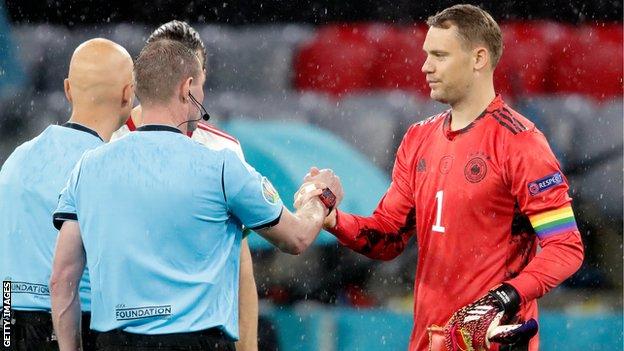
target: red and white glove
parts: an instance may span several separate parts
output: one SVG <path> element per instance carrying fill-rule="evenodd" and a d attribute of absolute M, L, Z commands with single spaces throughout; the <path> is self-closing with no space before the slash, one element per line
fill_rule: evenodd
<path fill-rule="evenodd" d="M 521 324 L 507 325 L 499 325 L 510 320 L 516 315 L 520 304 L 520 297 L 517 291 L 511 285 L 503 284 L 481 298 L 455 312 L 444 329 L 445 345 L 447 350 L 478 351 L 489 349 L 490 341 L 505 344 L 510 344 L 529 339 L 537 333 L 538 327 L 537 322 L 533 319 Z"/>

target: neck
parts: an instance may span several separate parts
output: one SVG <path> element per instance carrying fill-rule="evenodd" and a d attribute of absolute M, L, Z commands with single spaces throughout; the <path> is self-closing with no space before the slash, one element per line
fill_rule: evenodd
<path fill-rule="evenodd" d="M 489 105 L 496 96 L 494 89 L 493 82 L 491 79 L 485 84 L 481 84 L 478 86 L 474 86 L 469 90 L 468 94 L 458 101 L 451 104 L 452 117 L 451 124 L 451 130 L 458 130 L 464 128 L 474 121 Z"/>
<path fill-rule="evenodd" d="M 91 107 L 87 108 L 82 108 L 73 106 L 72 113 L 69 122 L 77 123 L 96 131 L 101 138 L 106 142 L 108 142 L 113 134 L 119 127 L 117 122 L 118 118 L 111 118 L 119 113 L 112 111 L 109 109 L 100 109 Z"/>
<path fill-rule="evenodd" d="M 142 114 L 142 107 L 141 105 L 137 105 L 131 112 L 131 117 L 130 117 L 135 126 L 139 126 L 143 124 L 142 121 L 143 121 Z"/>
<path fill-rule="evenodd" d="M 187 131 L 187 123 L 183 123 L 179 125 L 179 123 L 172 113 L 170 108 L 163 106 L 146 106 L 142 105 L 141 117 L 142 121 L 141 125 L 158 124 L 162 125 L 166 125 L 174 127 L 180 130 L 184 133 L 188 132 Z"/>

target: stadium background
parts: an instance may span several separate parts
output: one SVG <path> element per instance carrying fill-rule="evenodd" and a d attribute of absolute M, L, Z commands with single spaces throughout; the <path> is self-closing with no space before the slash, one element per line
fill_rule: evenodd
<path fill-rule="evenodd" d="M 122 44 L 136 57 L 149 33 L 161 23 L 174 19 L 186 20 L 198 29 L 207 47 L 210 70 L 204 103 L 217 125 L 239 138 L 249 162 L 273 180 L 287 204 L 308 166 L 334 167 L 346 186 L 345 209 L 364 214 L 370 212 L 387 186 L 395 150 L 407 126 L 445 108 L 429 100 L 421 70 L 425 17 L 455 2 L 377 1 L 279 1 L 239 0 L 227 2 L 194 1 L 187 3 L 159 0 L 149 3 L 113 1 L 0 1 L 0 161 L 4 161 L 15 146 L 39 133 L 47 124 L 65 122 L 70 112 L 61 87 L 72 51 L 81 41 L 100 35 Z M 544 131 L 571 182 L 574 205 L 586 248 L 586 259 L 581 271 L 541 300 L 542 350 L 613 350 L 622 348 L 622 122 L 622 3 L 618 1 L 473 1 L 491 12 L 504 29 L 505 51 L 496 73 L 496 90 Z M 261 301 L 260 350 L 405 350 L 411 326 L 411 307 L 416 255 L 413 242 L 403 255 L 391 262 L 373 262 L 338 246 L 327 233 L 322 235 L 314 247 L 298 258 L 280 254 L 256 237 L 252 238 L 257 285 Z"/>

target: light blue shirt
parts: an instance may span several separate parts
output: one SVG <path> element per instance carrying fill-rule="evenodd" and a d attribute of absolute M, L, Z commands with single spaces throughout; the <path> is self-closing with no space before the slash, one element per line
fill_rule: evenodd
<path fill-rule="evenodd" d="M 255 229 L 276 224 L 279 220 L 283 206 L 271 183 L 230 150 L 211 150 L 169 126 L 147 125 L 114 142 L 85 154 L 73 171 L 66 188 L 62 192 L 54 217 L 55 225 L 59 226 L 64 220 L 78 220 L 91 277 L 92 301 L 91 330 L 106 331 L 119 328 L 131 333 L 146 334 L 162 334 L 198 331 L 214 327 L 220 328 L 232 338 L 238 339 L 238 294 L 240 245 L 242 236 L 241 223 Z"/>
<path fill-rule="evenodd" d="M 48 285 L 51 273 L 53 256 L 58 232 L 51 223 L 50 219 L 57 204 L 59 192 L 66 184 L 70 174 L 76 163 L 86 150 L 94 149 L 104 143 L 95 131 L 74 123 L 67 123 L 62 126 L 49 126 L 40 135 L 16 148 L 3 165 L 0 174 L 0 277 L 4 280 L 12 280 L 12 307 L 16 310 L 39 311 L 51 311 L 51 305 Z M 83 311 L 90 311 L 90 294 L 87 271 L 82 278 L 80 286 L 81 307 Z"/>

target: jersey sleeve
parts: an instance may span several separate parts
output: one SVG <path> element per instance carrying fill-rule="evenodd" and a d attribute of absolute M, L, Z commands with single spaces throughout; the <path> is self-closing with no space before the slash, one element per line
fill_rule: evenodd
<path fill-rule="evenodd" d="M 409 130 L 398 149 L 392 174 L 392 181 L 389 188 L 370 217 L 366 217 L 349 214 L 341 211 L 337 211 L 337 223 L 335 227 L 329 230 L 344 245 L 370 258 L 386 260 L 392 259 L 399 255 L 405 248 L 410 236 L 414 234 L 416 222 L 413 195 L 410 179 L 410 169 L 414 169 L 409 164 L 409 153 L 407 144 L 409 140 L 410 133 Z"/>
<path fill-rule="evenodd" d="M 239 219 L 246 227 L 254 230 L 275 225 L 279 222 L 283 208 L 283 204 L 278 193 L 268 179 L 260 174 L 255 169 L 241 159 L 232 151 L 227 150 L 225 154 L 222 171 L 222 181 L 225 199 L 229 211 Z"/>
<path fill-rule="evenodd" d="M 53 214 L 53 223 L 55 228 L 59 231 L 64 221 L 69 220 L 78 221 L 75 199 L 76 188 L 80 173 L 82 162 L 82 158 L 74 167 L 67 182 L 65 187 L 62 189 L 58 199 L 57 207 Z"/>
<path fill-rule="evenodd" d="M 549 146 L 543 134 L 535 129 L 514 136 L 509 145 L 507 171 L 507 180 L 510 184 L 512 194 L 516 197 L 521 212 L 528 216 L 536 233 L 540 239 L 577 230 L 574 214 L 571 205 L 571 199 L 568 194 L 569 187 L 567 180 L 561 170 L 560 165 Z"/>
<path fill-rule="evenodd" d="M 542 296 L 576 272 L 582 263 L 584 255 L 584 249 L 574 216 L 568 191 L 569 187 L 560 167 L 543 134 L 537 130 L 533 129 L 515 136 L 509 146 L 508 154 L 507 176 L 513 194 L 516 198 L 521 211 L 528 216 L 537 235 L 542 249 L 517 276 L 507 282 L 519 292 L 523 303 Z"/>
<path fill-rule="evenodd" d="M 246 162 L 243 152 L 242 147 L 238 144 L 236 144 L 233 148 L 233 150 L 240 159 L 241 161 Z"/>

